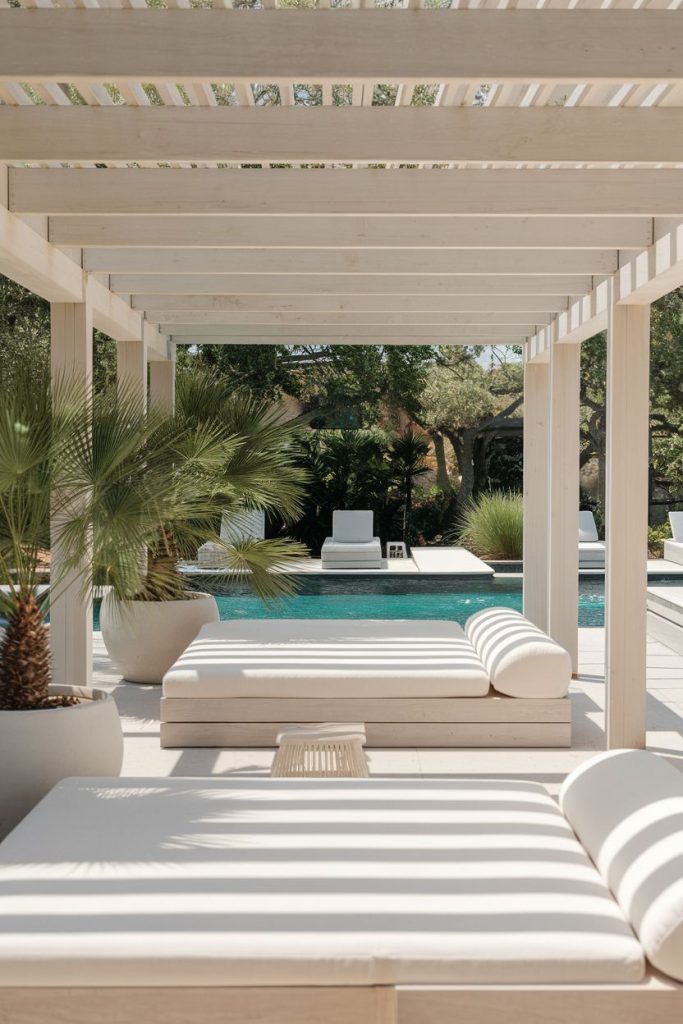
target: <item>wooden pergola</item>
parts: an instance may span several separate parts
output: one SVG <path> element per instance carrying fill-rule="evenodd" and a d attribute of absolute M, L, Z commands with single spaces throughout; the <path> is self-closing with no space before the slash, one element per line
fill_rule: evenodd
<path fill-rule="evenodd" d="M 91 377 L 93 324 L 118 341 L 120 377 L 138 386 L 141 399 L 157 403 L 173 404 L 174 346 L 193 342 L 371 344 L 523 344 L 525 353 L 525 611 L 577 657 L 579 343 L 608 328 L 607 626 L 608 745 L 645 745 L 646 570 L 649 304 L 683 281 L 683 0 L 405 0 L 403 7 L 369 0 L 319 0 L 316 10 L 278 10 L 276 0 L 252 4 L 213 0 L 213 9 L 193 9 L 196 0 L 168 0 L 168 9 L 147 9 L 145 0 L 98 0 L 64 0 L 21 0 L 21 9 L 0 10 L 0 271 L 52 302 L 52 368 Z M 91 668 L 91 610 L 74 585 L 51 610 L 55 677 L 73 683 L 87 683 Z"/>

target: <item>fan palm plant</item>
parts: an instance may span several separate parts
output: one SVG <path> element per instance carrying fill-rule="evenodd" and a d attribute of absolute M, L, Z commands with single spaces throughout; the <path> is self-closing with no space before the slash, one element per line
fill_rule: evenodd
<path fill-rule="evenodd" d="M 25 383 L 0 399 L 0 582 L 0 611 L 9 623 L 0 650 L 0 702 L 4 708 L 43 707 L 50 703 L 48 638 L 38 594 L 42 555 L 50 546 L 50 518 L 59 523 L 59 577 L 54 570 L 50 583 L 53 600 L 66 576 L 78 571 L 85 591 L 93 582 L 108 583 L 117 601 L 170 601 L 185 596 L 177 560 L 194 556 L 198 546 L 214 537 L 225 510 L 238 522 L 246 506 L 279 512 L 285 519 L 298 515 L 304 475 L 290 459 L 296 432 L 247 398 L 225 396 L 222 418 L 207 408 L 194 413 L 184 404 L 175 416 L 140 412 L 133 396 L 112 391 L 98 397 L 93 407 L 68 383 L 52 392 L 46 380 L 28 375 Z M 226 545 L 229 571 L 244 573 L 260 596 L 268 598 L 292 589 L 288 577 L 277 572 L 305 553 L 303 547 L 285 538 Z"/>

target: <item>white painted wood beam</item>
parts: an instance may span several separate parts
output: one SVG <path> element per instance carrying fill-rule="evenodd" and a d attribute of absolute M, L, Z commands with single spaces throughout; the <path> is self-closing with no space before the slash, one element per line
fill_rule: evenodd
<path fill-rule="evenodd" d="M 499 82 L 666 81 L 683 79 L 683 44 L 676 11 L 567 11 L 409 10 L 388 18 L 384 10 L 344 11 L 260 11 L 256 17 L 231 10 L 204 10 L 198 18 L 194 10 L 58 10 L 0 11 L 0 76 L 7 81 L 139 81 L 204 82 L 226 81 L 395 82 L 409 85 L 423 82 L 490 81 Z"/>
<path fill-rule="evenodd" d="M 49 221 L 49 240 L 57 246 L 100 247 L 194 247 L 245 249 L 351 249 L 404 250 L 427 249 L 544 249 L 548 250 L 589 249 L 641 250 L 653 242 L 652 218 L 582 217 L 459 217 L 407 216 L 357 217 L 225 216 L 81 216 L 50 216 Z"/>
<path fill-rule="evenodd" d="M 608 337 L 606 536 L 607 546 L 606 569 L 606 727 L 608 748 L 644 747 L 646 735 L 646 641 L 649 394 L 649 305 L 619 305 L 614 294 L 611 304 Z"/>
<path fill-rule="evenodd" d="M 149 373 L 150 378 L 149 403 L 151 408 L 168 413 L 173 413 L 175 406 L 175 383 L 176 369 L 175 350 L 174 347 L 170 358 L 164 361 L 150 362 Z"/>
<path fill-rule="evenodd" d="M 6 161 L 115 162 L 119 161 L 260 163 L 318 162 L 451 162 L 466 161 L 519 162 L 630 163 L 650 165 L 683 161 L 683 110 L 679 107 L 642 108 L 572 107 L 349 107 L 205 107 L 147 106 L 70 107 L 0 106 L 0 158 Z"/>
<path fill-rule="evenodd" d="M 558 314 L 555 328 L 559 343 L 580 343 L 607 328 L 612 297 L 619 305 L 636 305 L 649 304 L 674 289 L 683 285 L 683 222 L 675 222 L 658 228 L 658 236 L 653 244 L 641 252 L 626 258 L 617 272 L 609 278 L 597 283 L 590 292 L 569 304 L 567 310 Z M 536 359 L 547 349 L 547 337 L 541 331 L 532 341 Z"/>
<path fill-rule="evenodd" d="M 401 215 L 480 216 L 683 217 L 683 169 L 620 169 L 468 169 L 464 170 L 402 169 L 282 169 L 272 170 L 108 168 L 104 169 L 40 169 L 10 168 L 9 183 L 10 208 L 16 212 L 61 215 L 277 215 L 394 216 Z"/>
<path fill-rule="evenodd" d="M 50 604 L 50 642 L 53 682 L 63 685 L 90 686 L 92 673 L 92 594 L 83 588 L 83 579 L 77 567 L 62 571 L 63 559 L 60 535 L 64 522 L 65 511 L 57 500 L 57 510 L 51 520 L 51 548 L 53 581 L 59 577 L 59 587 L 53 586 Z M 92 393 L 93 327 L 92 312 L 88 302 L 51 304 L 51 375 L 54 382 L 82 389 L 83 396 L 90 400 Z"/>
<path fill-rule="evenodd" d="M 524 331 L 522 327 L 511 325 L 459 325 L 446 326 L 378 325 L 374 326 L 360 325 L 303 325 L 295 327 L 282 325 L 217 324 L 195 323 L 189 320 L 160 325 L 160 329 L 167 335 L 193 334 L 199 337 L 223 336 L 227 338 L 232 336 L 249 337 L 266 340 L 295 335 L 301 340 L 322 338 L 341 334 L 349 338 L 375 336 L 379 339 L 389 337 L 398 339 L 415 337 L 442 339 L 445 345 L 449 337 L 463 334 L 490 338 L 491 342 L 524 338 Z"/>
<path fill-rule="evenodd" d="M 548 498 L 548 632 L 571 655 L 573 671 L 577 672 L 578 650 L 578 522 L 579 498 L 580 346 L 555 344 L 551 344 L 548 374 L 548 414 L 547 476 Z"/>
<path fill-rule="evenodd" d="M 523 498 L 524 502 L 523 603 L 524 615 L 544 631 L 548 631 L 548 459 L 549 367 L 547 363 L 531 362 L 525 356 L 524 373 Z"/>
<path fill-rule="evenodd" d="M 543 295 L 560 297 L 584 295 L 591 288 L 592 277 L 575 275 L 569 276 L 472 275 L 466 276 L 401 275 L 285 275 L 145 274 L 113 274 L 110 278 L 110 287 L 114 292 L 129 295 L 144 293 L 159 294 L 231 295 L 236 294 L 283 295 L 291 297 L 295 295 L 383 294 L 424 295 Z"/>
<path fill-rule="evenodd" d="M 449 345 L 481 345 L 505 343 L 510 344 L 521 344 L 523 337 L 504 339 L 494 339 L 487 333 L 472 333 L 472 329 L 456 336 L 448 335 L 438 340 L 418 333 L 413 336 L 380 335 L 370 331 L 364 336 L 350 336 L 345 333 L 321 336 L 317 339 L 321 344 L 366 346 L 373 345 L 391 345 L 430 346 L 438 344 Z M 299 332 L 278 337 L 245 335 L 228 335 L 222 334 L 208 335 L 191 332 L 168 335 L 172 344 L 183 345 L 191 345 L 200 343 L 211 344 L 254 345 L 302 345 L 303 339 Z"/>
<path fill-rule="evenodd" d="M 111 292 L 93 277 L 84 272 L 79 264 L 44 239 L 41 234 L 7 209 L 4 203 L 4 196 L 0 187 L 0 273 L 53 303 L 82 303 L 87 300 L 94 326 L 116 339 L 140 338 L 142 319 L 127 303 Z"/>
<path fill-rule="evenodd" d="M 236 294 L 226 295 L 146 294 L 132 295 L 133 309 L 149 311 L 153 320 L 157 312 L 185 312 L 189 311 L 255 315 L 260 312 L 293 315 L 328 313 L 332 314 L 389 313 L 429 314 L 472 313 L 521 313 L 532 318 L 565 310 L 569 301 L 566 297 L 513 295 L 509 296 L 428 295 L 418 296 L 400 294 L 378 295 L 280 295 Z"/>
<path fill-rule="evenodd" d="M 344 312 L 293 313 L 259 311 L 185 311 L 177 310 L 150 310 L 150 318 L 160 325 L 184 323 L 215 325 L 288 326 L 293 329 L 301 326 L 334 327 L 352 327 L 357 326 L 374 327 L 411 326 L 420 329 L 427 326 L 456 327 L 465 325 L 490 326 L 515 326 L 523 333 L 530 333 L 550 321 L 550 314 L 506 313 L 497 312 L 449 313 L 371 312 L 348 313 Z"/>
<path fill-rule="evenodd" d="M 160 274 L 261 274 L 280 275 L 286 278 L 299 274 L 318 275 L 428 275 L 437 276 L 481 274 L 580 275 L 600 276 L 613 273 L 617 268 L 617 251 L 596 249 L 559 251 L 531 250 L 353 250 L 316 249 L 289 251 L 266 249 L 214 249 L 94 248 L 83 253 L 84 269 L 94 272 Z"/>
<path fill-rule="evenodd" d="M 117 384 L 121 392 L 143 412 L 147 406 L 147 353 L 144 337 L 137 341 L 125 341 L 117 343 Z"/>

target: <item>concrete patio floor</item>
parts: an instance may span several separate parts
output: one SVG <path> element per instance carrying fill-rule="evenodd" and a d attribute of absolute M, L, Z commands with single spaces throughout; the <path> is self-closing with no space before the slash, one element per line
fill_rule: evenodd
<path fill-rule="evenodd" d="M 580 629 L 579 634 L 579 676 L 572 685 L 573 723 L 573 747 L 569 749 L 430 749 L 370 750 L 370 773 L 397 777 L 409 775 L 499 777 L 503 776 L 537 780 L 555 794 L 565 775 L 576 765 L 604 747 L 604 629 Z M 210 749 L 162 750 L 159 744 L 159 687 L 142 686 L 122 681 L 108 659 L 100 633 L 94 633 L 95 684 L 112 691 L 122 716 L 125 739 L 123 776 L 208 776 L 212 775 L 261 776 L 269 773 L 274 751 L 267 749 Z M 648 747 L 666 755 L 683 770 L 683 657 L 656 640 L 648 640 Z"/>

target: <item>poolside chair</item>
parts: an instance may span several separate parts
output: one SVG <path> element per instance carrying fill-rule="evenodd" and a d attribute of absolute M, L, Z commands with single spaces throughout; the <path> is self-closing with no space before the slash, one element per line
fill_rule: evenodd
<path fill-rule="evenodd" d="M 666 560 L 680 564 L 683 564 L 683 511 L 669 511 L 669 518 L 672 534 L 672 540 L 666 540 L 664 543 L 664 557 Z"/>
<path fill-rule="evenodd" d="M 605 562 L 605 542 L 599 540 L 598 533 L 593 513 L 589 510 L 580 510 L 579 515 L 578 532 L 579 568 L 604 568 Z"/>
<path fill-rule="evenodd" d="M 382 556 L 380 538 L 373 536 L 373 512 L 369 510 L 334 510 L 333 515 L 333 536 L 326 539 L 322 547 L 322 569 L 379 569 L 382 565 Z"/>

